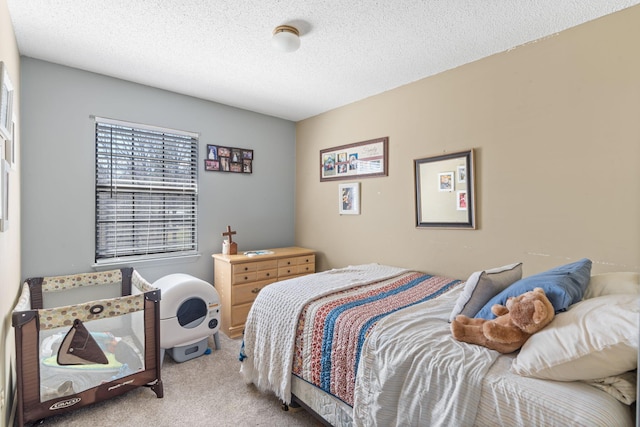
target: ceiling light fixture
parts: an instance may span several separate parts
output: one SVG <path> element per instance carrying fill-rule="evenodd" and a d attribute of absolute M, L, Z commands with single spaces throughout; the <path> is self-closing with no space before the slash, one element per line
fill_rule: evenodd
<path fill-rule="evenodd" d="M 272 42 L 273 46 L 282 51 L 287 52 L 292 52 L 298 49 L 300 45 L 299 32 L 295 27 L 287 25 L 282 25 L 275 28 L 273 32 Z"/>

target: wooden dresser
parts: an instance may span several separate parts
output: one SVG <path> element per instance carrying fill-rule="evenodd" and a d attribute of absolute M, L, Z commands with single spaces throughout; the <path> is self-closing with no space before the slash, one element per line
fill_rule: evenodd
<path fill-rule="evenodd" d="M 277 281 L 308 274 L 315 272 L 315 254 L 313 250 L 297 247 L 267 249 L 274 254 L 257 255 L 252 257 L 242 254 L 230 255 L 214 254 L 214 285 L 220 296 L 222 305 L 221 320 L 221 331 L 231 338 L 238 337 L 242 335 L 247 316 L 253 302 L 260 290 L 266 286 Z"/>

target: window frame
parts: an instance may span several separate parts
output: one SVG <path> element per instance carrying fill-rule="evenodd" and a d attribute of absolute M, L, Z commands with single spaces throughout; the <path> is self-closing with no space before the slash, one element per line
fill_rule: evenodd
<path fill-rule="evenodd" d="M 92 117 L 94 121 L 95 167 L 95 229 L 94 266 L 120 264 L 198 256 L 198 159 L 199 133 L 99 117 Z"/>

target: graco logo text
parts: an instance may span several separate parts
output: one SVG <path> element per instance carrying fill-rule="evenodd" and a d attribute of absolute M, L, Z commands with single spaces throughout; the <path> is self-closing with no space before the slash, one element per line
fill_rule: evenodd
<path fill-rule="evenodd" d="M 81 398 L 77 397 L 76 398 L 68 399 L 69 400 L 60 401 L 52 405 L 49 409 L 52 410 L 56 410 L 65 408 L 76 404 L 81 401 Z"/>

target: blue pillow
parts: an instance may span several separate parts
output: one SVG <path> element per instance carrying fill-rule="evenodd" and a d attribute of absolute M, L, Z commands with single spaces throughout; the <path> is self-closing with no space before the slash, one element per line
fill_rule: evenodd
<path fill-rule="evenodd" d="M 509 297 L 518 296 L 537 287 L 542 288 L 555 309 L 556 313 L 566 311 L 571 304 L 581 301 L 590 279 L 592 262 L 585 258 L 576 262 L 557 267 L 547 271 L 521 279 L 504 290 L 488 301 L 475 316 L 475 318 L 492 319 L 497 317 L 491 312 L 491 308 L 495 303 L 504 305 Z"/>

